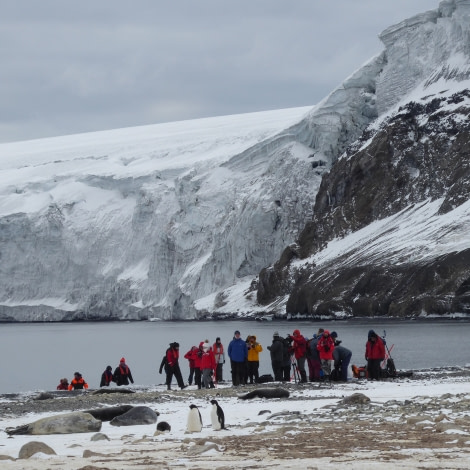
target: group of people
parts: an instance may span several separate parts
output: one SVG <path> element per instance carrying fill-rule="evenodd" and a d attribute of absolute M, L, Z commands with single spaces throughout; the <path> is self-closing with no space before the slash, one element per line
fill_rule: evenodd
<path fill-rule="evenodd" d="M 229 344 L 227 352 L 229 357 L 231 366 L 232 384 L 234 386 L 257 383 L 259 378 L 259 355 L 263 350 L 262 346 L 257 340 L 256 335 L 249 335 L 244 341 L 241 337 L 240 330 L 235 330 L 233 338 Z"/>
<path fill-rule="evenodd" d="M 342 341 L 338 339 L 338 333 L 320 328 L 316 334 L 310 339 L 303 336 L 298 329 L 294 330 L 292 335 L 288 335 L 284 338 L 280 336 L 278 332 L 274 332 L 272 343 L 268 348 L 271 356 L 271 362 L 275 381 L 289 381 L 293 378 L 300 383 L 329 380 L 342 381 L 346 382 L 348 378 L 349 367 L 352 355 L 352 351 L 341 345 Z M 373 330 L 369 330 L 366 345 L 365 358 L 367 362 L 367 370 L 368 378 L 377 380 L 381 379 L 381 363 L 385 357 L 385 343 Z M 308 368 L 308 380 L 307 378 L 306 363 Z"/>
<path fill-rule="evenodd" d="M 276 331 L 273 335 L 272 344 L 266 348 L 270 351 L 271 363 L 275 381 L 289 381 L 293 379 L 301 383 L 328 380 L 347 381 L 352 352 L 342 345 L 336 332 L 321 328 L 310 339 L 302 335 L 298 328 L 284 338 Z M 189 370 L 188 385 L 196 384 L 198 388 L 214 388 L 216 383 L 223 383 L 223 368 L 226 358 L 224 347 L 218 336 L 211 346 L 209 340 L 201 341 L 198 346 L 192 346 L 184 356 L 189 362 Z M 257 383 L 259 379 L 259 354 L 264 350 L 255 335 L 249 335 L 244 341 L 241 337 L 240 331 L 236 329 L 227 349 L 227 354 L 230 361 L 233 386 Z M 371 329 L 368 334 L 365 355 L 368 378 L 378 380 L 381 376 L 381 363 L 385 357 L 385 342 Z M 166 351 L 159 368 L 160 375 L 165 370 L 167 390 L 171 390 L 171 384 L 174 376 L 180 389 L 186 388 L 179 364 L 179 343 L 172 341 Z M 112 366 L 107 366 L 101 377 L 100 387 L 109 386 L 113 381 L 118 386 L 134 383 L 131 371 L 124 357 L 112 373 Z M 88 385 L 80 373 L 76 371 L 70 384 L 66 378 L 61 379 L 56 390 L 68 390 L 87 389 Z"/>
<path fill-rule="evenodd" d="M 134 380 L 130 369 L 124 357 L 119 360 L 121 361 L 112 373 L 112 367 L 108 365 L 101 376 L 100 387 L 109 386 L 113 381 L 117 386 L 129 385 L 129 382 L 134 383 Z M 62 378 L 57 386 L 57 390 L 77 390 L 88 389 L 88 384 L 82 376 L 81 372 L 75 372 L 74 377 L 69 384 L 68 378 Z"/>
<path fill-rule="evenodd" d="M 219 336 L 211 346 L 209 340 L 201 341 L 198 346 L 192 346 L 183 357 L 189 361 L 189 370 L 188 385 L 196 384 L 198 388 L 214 388 L 216 383 L 223 383 L 223 366 L 226 360 L 226 352 Z M 259 374 L 259 354 L 263 349 L 254 335 L 249 335 L 246 340 L 242 340 L 238 329 L 234 334 L 233 340 L 229 344 L 227 351 L 231 366 L 232 384 L 236 386 L 241 384 L 258 382 Z M 161 362 L 159 372 L 162 373 L 165 369 L 167 390 L 170 390 L 173 376 L 176 380 L 181 390 L 187 387 L 184 383 L 179 365 L 179 344 L 175 342 L 170 344 Z"/>

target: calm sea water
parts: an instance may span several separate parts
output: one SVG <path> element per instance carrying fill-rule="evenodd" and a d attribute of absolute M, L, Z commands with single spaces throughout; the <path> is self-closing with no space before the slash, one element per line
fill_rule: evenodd
<path fill-rule="evenodd" d="M 74 371 L 79 371 L 92 388 L 98 388 L 101 374 L 107 365 L 117 366 L 121 357 L 125 357 L 134 377 L 136 385 L 151 385 L 164 383 L 164 374 L 160 375 L 158 371 L 161 360 L 170 342 L 176 341 L 180 343 L 180 363 L 185 381 L 189 373 L 188 362 L 182 357 L 191 347 L 206 339 L 212 344 L 219 335 L 226 349 L 236 329 L 240 330 L 242 338 L 254 334 L 265 349 L 260 355 L 260 374 L 272 373 L 269 352 L 266 347 L 271 344 L 273 332 L 277 330 L 282 337 L 298 328 L 304 336 L 311 337 L 321 327 L 337 332 L 342 344 L 353 351 L 352 364 L 365 365 L 364 353 L 368 330 L 373 329 L 382 336 L 386 330 L 386 340 L 398 369 L 407 370 L 470 364 L 470 321 L 446 321 L 424 322 L 417 321 L 397 322 L 348 321 L 315 323 L 305 322 L 153 322 L 137 322 L 37 324 L 0 324 L 0 394 L 34 390 L 54 390 L 62 376 L 72 380 Z M 224 379 L 230 379 L 230 367 L 228 359 L 224 367 Z"/>

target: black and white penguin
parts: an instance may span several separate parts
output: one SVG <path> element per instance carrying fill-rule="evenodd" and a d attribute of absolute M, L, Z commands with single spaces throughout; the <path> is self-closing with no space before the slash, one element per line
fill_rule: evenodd
<path fill-rule="evenodd" d="M 210 401 L 212 405 L 211 416 L 212 427 L 214 430 L 218 430 L 225 429 L 225 422 L 224 413 L 222 409 L 218 403 L 217 400 L 214 399 Z"/>
<path fill-rule="evenodd" d="M 190 410 L 188 416 L 187 423 L 187 427 L 186 431 L 191 433 L 192 432 L 200 432 L 202 429 L 203 424 L 202 423 L 202 418 L 199 410 L 197 406 L 193 404 L 189 405 Z"/>

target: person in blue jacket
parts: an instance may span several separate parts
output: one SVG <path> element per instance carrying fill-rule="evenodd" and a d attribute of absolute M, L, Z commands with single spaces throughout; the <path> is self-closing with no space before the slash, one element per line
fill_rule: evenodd
<path fill-rule="evenodd" d="M 229 343 L 228 350 L 228 355 L 230 359 L 231 363 L 232 375 L 232 385 L 237 386 L 241 384 L 245 384 L 245 364 L 247 359 L 248 351 L 247 346 L 245 341 L 241 339 L 240 331 L 236 330 L 234 334 L 233 340 Z"/>

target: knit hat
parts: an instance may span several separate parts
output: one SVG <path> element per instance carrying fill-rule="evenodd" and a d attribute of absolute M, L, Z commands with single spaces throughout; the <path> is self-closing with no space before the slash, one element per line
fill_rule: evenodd
<path fill-rule="evenodd" d="M 273 337 L 279 337 L 279 335 L 278 331 L 276 331 L 273 333 Z"/>
<path fill-rule="evenodd" d="M 112 367 L 108 365 L 106 368 L 106 370 L 111 371 L 112 369 Z"/>
<path fill-rule="evenodd" d="M 374 336 L 377 336 L 374 330 L 370 329 L 372 330 L 369 330 L 368 334 L 368 338 L 370 338 Z"/>
<path fill-rule="evenodd" d="M 120 360 L 120 363 L 125 363 L 126 361 L 124 357 L 123 356 Z"/>
<path fill-rule="evenodd" d="M 324 330 L 323 333 L 324 337 L 326 335 L 330 335 L 330 334 L 329 330 Z"/>
<path fill-rule="evenodd" d="M 240 331 L 238 330 L 236 330 L 234 334 L 237 335 L 235 334 L 240 334 Z"/>
<path fill-rule="evenodd" d="M 333 331 L 334 332 L 331 332 L 330 336 L 334 338 L 337 338 L 338 336 L 337 332 Z"/>

